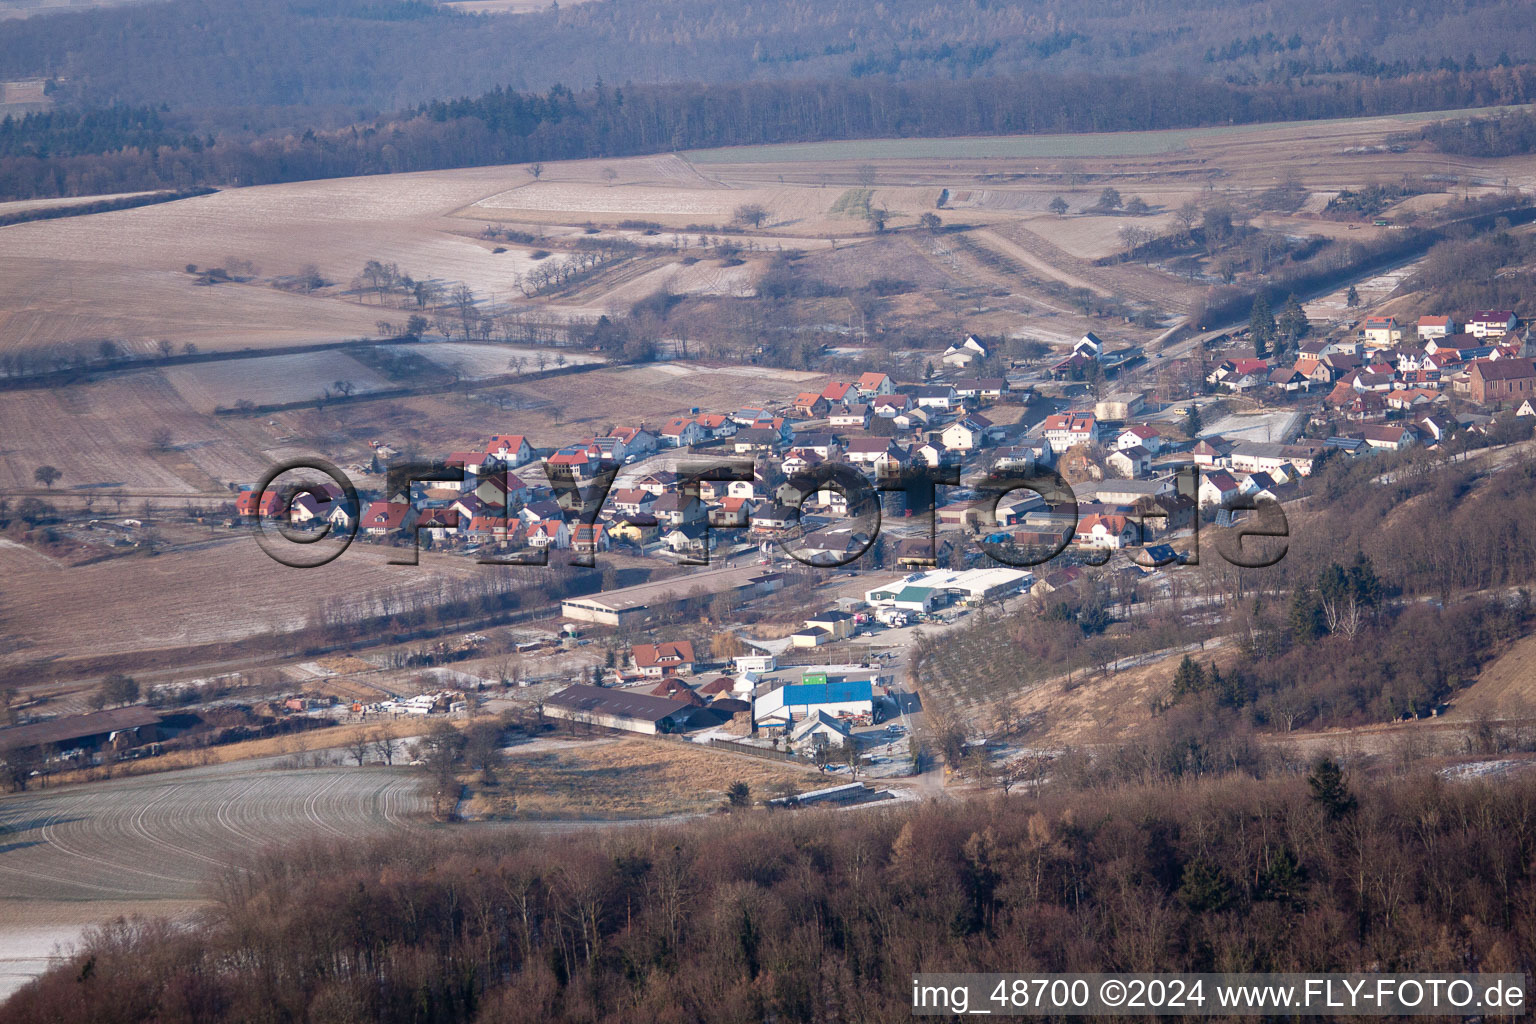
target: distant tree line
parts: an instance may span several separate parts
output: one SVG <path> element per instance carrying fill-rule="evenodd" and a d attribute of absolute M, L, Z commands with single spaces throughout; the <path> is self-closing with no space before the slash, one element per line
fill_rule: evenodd
<path fill-rule="evenodd" d="M 1430 143 L 1440 152 L 1463 156 L 1490 158 L 1536 153 L 1536 113 L 1527 111 L 1506 113 L 1496 116 L 1437 121 L 1422 129 L 1418 137 Z"/>
<path fill-rule="evenodd" d="M 146 141 L 136 128 L 81 134 L 75 121 L 19 123 L 12 155 L 0 155 L 0 198 L 25 198 L 213 185 L 242 185 L 491 164 L 645 154 L 708 147 L 838 139 L 1138 130 L 1363 115 L 1497 103 L 1514 88 L 1491 72 L 1457 73 L 1437 71 L 1392 78 L 1300 83 L 1237 85 L 1159 73 L 1140 76 L 1027 73 L 1004 78 L 903 83 L 876 79 L 593 88 L 579 93 L 558 86 L 538 95 L 499 88 L 477 97 L 429 103 L 410 114 L 334 130 L 193 140 L 181 145 Z M 1536 95 L 1536 76 L 1515 77 L 1519 102 Z M 55 130 L 67 140 L 58 156 L 48 140 Z M 100 152 L 79 152 L 90 139 Z"/>

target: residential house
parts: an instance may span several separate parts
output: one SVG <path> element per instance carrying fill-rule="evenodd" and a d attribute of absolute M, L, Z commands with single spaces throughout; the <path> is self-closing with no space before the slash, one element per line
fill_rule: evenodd
<path fill-rule="evenodd" d="M 620 514 L 632 514 L 647 512 L 657 498 L 656 494 L 642 488 L 619 488 L 611 491 L 608 500 L 609 504 Z"/>
<path fill-rule="evenodd" d="M 789 529 L 799 523 L 799 513 L 797 509 L 777 504 L 766 504 L 753 511 L 749 517 L 749 523 L 754 533 L 769 534 Z"/>
<path fill-rule="evenodd" d="M 1151 468 L 1151 453 L 1144 447 L 1138 445 L 1130 448 L 1118 448 L 1106 458 L 1106 464 L 1123 477 L 1133 479 L 1139 478 L 1148 474 Z"/>
<path fill-rule="evenodd" d="M 707 518 L 707 509 L 697 497 L 674 492 L 658 497 L 649 507 L 649 513 L 665 526 L 681 526 L 705 522 Z"/>
<path fill-rule="evenodd" d="M 940 437 L 944 447 L 951 451 L 972 451 L 985 445 L 989 423 L 978 416 L 961 418 L 953 422 L 942 430 Z"/>
<path fill-rule="evenodd" d="M 825 416 L 828 412 L 830 405 L 827 399 L 818 393 L 810 392 L 803 392 L 796 396 L 791 405 L 792 410 L 798 415 L 807 418 L 819 418 Z"/>
<path fill-rule="evenodd" d="M 892 469 L 902 464 L 903 456 L 891 439 L 882 437 L 850 438 L 846 447 L 845 456 L 849 462 L 866 469 L 879 471 Z"/>
<path fill-rule="evenodd" d="M 855 400 L 859 397 L 852 383 L 834 380 L 829 383 L 821 393 L 821 397 L 829 403 L 845 403 L 850 400 Z"/>
<path fill-rule="evenodd" d="M 646 513 L 638 514 L 626 514 L 615 517 L 608 525 L 608 534 L 613 541 L 621 541 L 643 547 L 659 538 L 660 525 L 656 518 Z"/>
<path fill-rule="evenodd" d="M 1150 453 L 1154 455 L 1161 451 L 1163 444 L 1163 438 L 1159 430 L 1147 425 L 1135 425 L 1122 430 L 1116 438 L 1116 447 L 1123 450 L 1138 447 L 1144 448 Z"/>
<path fill-rule="evenodd" d="M 1104 343 L 1097 335 L 1090 331 L 1086 333 L 1074 344 L 1073 351 L 1092 359 L 1098 358 L 1104 350 Z"/>
<path fill-rule="evenodd" d="M 1454 430 L 1453 420 L 1443 414 L 1437 413 L 1422 413 L 1414 421 L 1415 428 L 1419 431 L 1433 444 L 1440 444 L 1450 437 Z"/>
<path fill-rule="evenodd" d="M 602 471 L 602 461 L 592 456 L 586 449 L 573 446 L 561 449 L 547 459 L 545 463 L 546 476 L 553 482 L 558 479 L 571 481 L 579 485 L 589 482 Z"/>
<path fill-rule="evenodd" d="M 1402 340 L 1402 330 L 1393 316 L 1368 316 L 1363 322 L 1360 334 L 1363 342 L 1368 348 L 1389 348 Z"/>
<path fill-rule="evenodd" d="M 921 464 L 931 467 L 936 467 L 944 463 L 950 457 L 950 450 L 943 445 L 929 442 L 915 444 L 909 449 L 908 456 L 913 465 Z"/>
<path fill-rule="evenodd" d="M 1514 312 L 1507 310 L 1486 310 L 1475 313 L 1469 317 L 1466 323 L 1467 332 L 1478 338 L 1501 338 L 1516 328 L 1518 320 Z"/>
<path fill-rule="evenodd" d="M 1232 388 L 1244 377 L 1252 377 L 1256 379 L 1262 375 L 1266 377 L 1270 369 L 1268 360 L 1257 358 L 1231 358 L 1222 361 L 1207 377 L 1207 382 Z"/>
<path fill-rule="evenodd" d="M 611 543 L 605 524 L 578 524 L 571 533 L 571 547 L 578 554 L 590 556 L 610 549 Z"/>
<path fill-rule="evenodd" d="M 690 675 L 694 672 L 695 658 L 693 644 L 688 641 L 666 641 L 656 644 L 635 644 L 631 652 L 631 658 L 635 671 L 642 676 L 652 678 Z"/>
<path fill-rule="evenodd" d="M 719 500 L 718 506 L 709 508 L 708 514 L 711 525 L 724 528 L 744 527 L 748 525 L 748 520 L 753 504 L 751 498 L 741 497 L 725 497 Z"/>
<path fill-rule="evenodd" d="M 659 445 L 657 436 L 642 426 L 638 427 L 615 427 L 607 436 L 616 442 L 615 451 L 615 461 L 622 461 L 632 456 L 640 456 L 656 451 Z"/>
<path fill-rule="evenodd" d="M 895 383 L 889 375 L 882 372 L 874 371 L 863 373 L 854 384 L 861 398 L 867 401 L 875 396 L 892 394 L 895 390 Z"/>
<path fill-rule="evenodd" d="M 669 528 L 663 527 L 661 543 L 671 553 L 697 559 L 706 559 L 709 551 L 717 545 L 716 537 L 703 523 L 676 526 Z"/>
<path fill-rule="evenodd" d="M 1393 390 L 1386 398 L 1387 407 L 1400 411 L 1408 411 L 1423 406 L 1435 404 L 1442 404 L 1448 401 L 1445 396 L 1434 390 L 1413 388 Z"/>
<path fill-rule="evenodd" d="M 1043 433 L 1054 453 L 1060 454 L 1077 445 L 1091 445 L 1097 442 L 1097 425 L 1094 417 L 1078 412 L 1070 411 L 1065 413 L 1053 414 L 1044 421 Z"/>
<path fill-rule="evenodd" d="M 366 535 L 380 537 L 396 532 L 408 530 L 415 522 L 417 513 L 408 503 L 375 501 L 370 504 L 361 518 L 360 527 Z"/>
<path fill-rule="evenodd" d="M 723 414 L 704 413 L 696 417 L 696 421 L 704 431 L 706 440 L 720 440 L 731 437 L 738 432 L 739 426 L 730 416 Z"/>
<path fill-rule="evenodd" d="M 331 504 L 326 518 L 332 527 L 341 531 L 349 532 L 353 530 L 358 520 L 357 510 L 347 501 L 336 501 Z"/>
<path fill-rule="evenodd" d="M 731 443 L 735 454 L 772 454 L 778 451 L 784 440 L 780 432 L 769 427 L 745 427 L 737 432 Z"/>
<path fill-rule="evenodd" d="M 845 564 L 864 550 L 871 541 L 869 534 L 849 524 L 838 524 L 804 534 L 795 545 L 795 556 L 806 564 L 828 566 Z"/>
<path fill-rule="evenodd" d="M 808 749 L 812 751 L 839 748 L 851 738 L 851 725 L 820 708 L 798 722 L 790 732 L 789 742 L 792 747 L 798 750 Z"/>
<path fill-rule="evenodd" d="M 664 424 L 658 435 L 663 444 L 673 447 L 688 447 L 700 444 L 708 439 L 706 430 L 694 417 L 674 417 Z"/>
<path fill-rule="evenodd" d="M 1442 338 L 1450 334 L 1456 333 L 1456 325 L 1452 317 L 1444 315 L 1424 315 L 1419 318 L 1417 331 L 1420 339 L 1426 341 L 1433 338 Z"/>
<path fill-rule="evenodd" d="M 1351 385 L 1356 392 L 1374 392 L 1384 394 L 1392 390 L 1396 380 L 1394 372 L 1389 369 L 1384 371 L 1374 372 L 1363 370 L 1355 372 L 1352 376 Z"/>
<path fill-rule="evenodd" d="M 1214 436 L 1200 440 L 1191 448 L 1191 456 L 1195 465 L 1205 468 L 1216 468 L 1230 465 L 1231 444 L 1224 439 Z"/>
<path fill-rule="evenodd" d="M 787 453 L 780 464 L 781 471 L 788 477 L 794 477 L 807 472 L 827 461 L 824 457 L 813 451 L 796 448 Z"/>
<path fill-rule="evenodd" d="M 905 394 L 880 395 L 872 399 L 869 404 L 873 413 L 884 418 L 892 418 L 904 412 L 913 405 L 911 396 Z"/>
<path fill-rule="evenodd" d="M 865 429 L 870 421 L 871 410 L 869 405 L 861 403 L 839 405 L 828 409 L 827 418 L 830 426 L 835 427 Z"/>
<path fill-rule="evenodd" d="M 837 439 L 831 433 L 822 432 L 798 434 L 789 452 L 811 452 L 823 459 L 835 458 L 839 451 Z"/>
<path fill-rule="evenodd" d="M 464 532 L 465 540 L 473 544 L 505 544 L 517 529 L 517 521 L 495 516 L 481 515 L 468 519 L 468 525 Z"/>
<path fill-rule="evenodd" d="M 1217 471 L 1212 473 L 1202 474 L 1198 494 L 1199 505 L 1204 506 L 1224 506 L 1241 494 L 1241 488 L 1237 480 L 1227 471 Z"/>
<path fill-rule="evenodd" d="M 486 454 L 493 457 L 508 469 L 515 469 L 531 461 L 535 456 L 535 452 L 524 435 L 493 435 L 487 445 Z"/>
<path fill-rule="evenodd" d="M 1415 441 L 1413 429 L 1404 426 L 1388 424 L 1375 424 L 1363 427 L 1359 435 L 1370 447 L 1399 451 L 1411 447 Z"/>
<path fill-rule="evenodd" d="M 572 537 L 569 527 L 563 518 L 541 520 L 528 525 L 526 535 L 528 546 L 535 548 L 552 548 L 558 550 L 566 550 L 571 547 Z"/>
<path fill-rule="evenodd" d="M 460 522 L 458 513 L 449 509 L 425 509 L 418 515 L 415 527 L 418 536 L 424 535 L 434 541 L 442 541 L 457 533 Z"/>
<path fill-rule="evenodd" d="M 660 496 L 676 489 L 678 485 L 678 477 L 675 472 L 667 470 L 658 470 L 641 477 L 635 483 L 635 487 L 647 491 L 655 496 Z"/>
<path fill-rule="evenodd" d="M 1111 514 L 1106 515 L 1094 514 L 1080 519 L 1073 541 L 1077 546 L 1088 548 L 1117 550 L 1134 545 L 1139 541 L 1139 532 L 1135 524 L 1126 516 Z"/>
<path fill-rule="evenodd" d="M 1294 368 L 1282 368 L 1272 370 L 1267 379 L 1267 383 L 1271 386 L 1287 392 L 1304 391 L 1309 390 L 1314 382 Z"/>
<path fill-rule="evenodd" d="M 997 377 L 987 378 L 974 378 L 956 379 L 951 382 L 958 398 L 982 401 L 998 400 L 1004 392 L 1008 390 L 1007 378 Z"/>
<path fill-rule="evenodd" d="M 910 392 L 917 406 L 923 408 L 950 411 L 955 408 L 957 397 L 954 387 L 948 384 L 931 384 L 912 387 Z"/>
<path fill-rule="evenodd" d="M 273 518 L 282 516 L 287 505 L 284 495 L 269 487 L 258 496 L 253 490 L 242 491 L 235 503 L 237 515 L 245 516 L 258 516 L 266 518 Z"/>
<path fill-rule="evenodd" d="M 699 481 L 699 496 L 706 500 L 716 500 L 728 498 L 750 499 L 756 496 L 756 480 L 709 481 Z"/>

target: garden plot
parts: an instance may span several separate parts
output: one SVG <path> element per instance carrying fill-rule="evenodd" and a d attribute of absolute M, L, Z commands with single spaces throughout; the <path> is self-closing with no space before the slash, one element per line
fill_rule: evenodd
<path fill-rule="evenodd" d="M 219 408 L 234 408 L 242 399 L 261 405 L 320 399 L 327 388 L 336 393 L 336 382 L 350 382 L 358 394 L 390 387 L 390 382 L 349 355 L 336 349 L 296 354 L 183 365 L 165 369 L 165 378 L 186 403 L 201 412 L 210 413 Z"/>

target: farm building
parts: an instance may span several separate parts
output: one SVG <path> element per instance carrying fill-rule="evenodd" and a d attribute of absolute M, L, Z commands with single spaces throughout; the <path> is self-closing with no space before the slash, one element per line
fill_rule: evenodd
<path fill-rule="evenodd" d="M 800 721 L 791 732 L 790 739 L 791 744 L 797 747 L 804 746 L 813 750 L 822 747 L 838 747 L 851 736 L 851 729 L 845 722 L 822 710 L 818 710 Z"/>
<path fill-rule="evenodd" d="M 145 707 L 131 706 L 77 716 L 69 716 L 0 729 L 0 758 L 8 751 L 29 748 L 45 748 L 94 750 L 103 748 L 126 749 L 157 740 L 162 716 Z"/>
<path fill-rule="evenodd" d="M 774 592 L 783 585 L 782 573 L 765 571 L 756 565 L 736 568 L 701 569 L 682 576 L 616 589 L 609 592 L 567 599 L 562 602 L 562 615 L 569 619 L 623 627 L 639 625 L 658 613 L 676 610 L 691 599 L 729 593 L 749 598 Z"/>
<path fill-rule="evenodd" d="M 543 704 L 543 713 L 546 717 L 647 734 L 665 733 L 686 727 L 689 712 L 693 709 L 693 705 L 684 701 L 587 685 L 573 685 L 546 699 Z"/>
<path fill-rule="evenodd" d="M 873 718 L 874 702 L 873 684 L 867 680 L 827 682 L 824 677 L 807 674 L 806 679 L 822 681 L 787 685 L 754 700 L 754 714 L 760 726 L 786 727 L 818 712 L 824 712 L 832 717 Z"/>

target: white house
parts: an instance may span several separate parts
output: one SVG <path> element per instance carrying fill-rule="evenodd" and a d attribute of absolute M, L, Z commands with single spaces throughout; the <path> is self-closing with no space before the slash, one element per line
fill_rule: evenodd
<path fill-rule="evenodd" d="M 1144 448 L 1150 453 L 1155 455 L 1162 450 L 1163 440 L 1161 433 L 1155 428 L 1147 425 L 1139 425 L 1126 428 L 1116 437 L 1116 447 L 1123 450 L 1139 446 Z"/>
<path fill-rule="evenodd" d="M 1202 474 L 1198 495 L 1198 501 L 1201 506 L 1216 505 L 1225 505 L 1241 493 L 1241 487 L 1237 480 L 1229 473 L 1224 471 Z"/>
<path fill-rule="evenodd" d="M 970 451 L 982 446 L 986 438 L 986 427 L 969 417 L 963 417 L 944 428 L 939 436 L 945 448 L 951 451 Z"/>
<path fill-rule="evenodd" d="M 1424 315 L 1419 318 L 1417 331 L 1420 339 L 1426 341 L 1432 338 L 1437 338 L 1456 333 L 1456 326 L 1452 317 L 1443 315 Z"/>
<path fill-rule="evenodd" d="M 1074 541 L 1078 546 L 1097 549 L 1118 550 L 1137 543 L 1139 532 L 1136 525 L 1127 516 L 1117 515 L 1093 514 L 1083 518 L 1078 525 Z"/>
<path fill-rule="evenodd" d="M 493 457 L 507 468 L 512 469 L 520 467 L 533 459 L 536 454 L 524 435 L 494 435 L 487 446 L 486 454 Z"/>
<path fill-rule="evenodd" d="M 978 358 L 985 359 L 988 355 L 988 349 L 972 334 L 966 338 L 963 342 L 949 346 L 944 353 L 941 360 L 944 365 L 954 367 L 965 367 Z"/>
<path fill-rule="evenodd" d="M 1144 447 L 1138 445 L 1130 448 L 1120 448 L 1111 453 L 1106 460 L 1107 464 L 1123 477 L 1134 479 L 1144 476 L 1151 471 L 1151 453 Z"/>
<path fill-rule="evenodd" d="M 1474 313 L 1466 323 L 1466 332 L 1478 338 L 1502 337 L 1516 328 L 1518 320 L 1514 312 L 1506 310 L 1488 310 Z"/>
<path fill-rule="evenodd" d="M 1053 451 L 1059 454 L 1079 444 L 1094 444 L 1097 440 L 1097 425 L 1093 416 L 1086 416 L 1076 412 L 1068 412 L 1050 415 L 1044 422 L 1043 433 Z"/>

